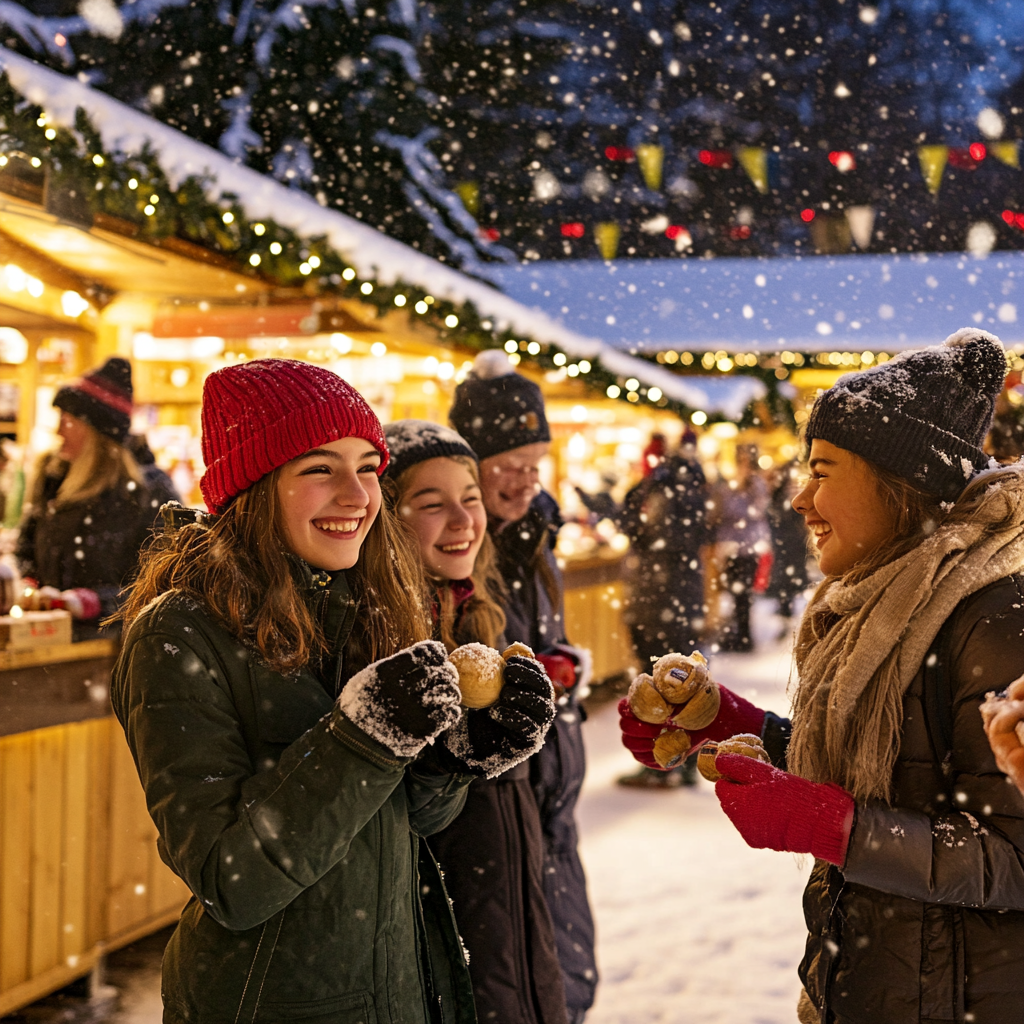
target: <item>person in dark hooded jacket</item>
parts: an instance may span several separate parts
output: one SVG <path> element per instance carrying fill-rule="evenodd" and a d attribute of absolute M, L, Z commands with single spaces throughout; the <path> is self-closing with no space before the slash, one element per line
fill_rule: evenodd
<path fill-rule="evenodd" d="M 539 487 L 539 463 L 549 449 L 550 435 L 539 387 L 513 370 L 504 352 L 493 350 L 480 353 L 469 376 L 458 386 L 450 415 L 451 424 L 467 441 L 480 459 L 481 488 L 500 571 L 506 585 L 505 640 L 529 645 L 546 668 L 559 696 L 559 712 L 541 750 L 530 761 L 530 772 L 545 837 L 544 888 L 554 926 L 570 1024 L 581 1022 L 594 999 L 598 977 L 594 949 L 594 924 L 579 854 L 575 810 L 586 768 L 581 729 L 583 715 L 576 689 L 590 677 L 590 653 L 570 645 L 565 635 L 561 574 L 553 550 L 561 519 L 556 501 Z"/>
<path fill-rule="evenodd" d="M 736 755 L 718 755 L 716 792 L 726 813 L 750 845 L 816 857 L 804 898 L 807 938 L 798 1015 L 802 1024 L 1002 1024 L 1020 1019 L 1024 1000 L 1024 795 L 999 772 L 979 712 L 987 692 L 1003 690 L 1019 676 L 1024 662 L 1024 467 L 991 465 L 981 446 L 1006 374 L 1005 354 L 998 338 L 967 327 L 933 348 L 907 352 L 878 367 L 842 377 L 817 399 L 806 426 L 811 479 L 793 500 L 814 538 L 824 578 L 804 614 L 794 650 L 798 677 L 791 725 L 722 688 L 719 716 L 708 728 L 690 735 L 691 745 L 743 732 L 760 733 L 776 767 Z M 624 742 L 646 764 L 659 728 L 639 722 L 620 705 Z"/>
<path fill-rule="evenodd" d="M 544 850 L 540 817 L 526 761 L 529 751 L 523 751 L 521 762 L 471 784 L 464 809 L 451 825 L 430 837 L 429 844 L 442 868 L 460 932 L 470 954 L 469 966 L 479 1020 L 511 1024 L 566 1024 L 565 995 L 552 924 L 543 888 Z M 384 426 L 391 458 L 383 483 L 385 496 L 417 538 L 426 577 L 433 593 L 434 634 L 449 648 L 472 642 L 503 649 L 505 587 L 497 568 L 483 504 L 476 456 L 465 441 L 451 428 L 420 420 L 403 420 Z M 547 708 L 554 719 L 553 695 L 545 675 Z"/>
<path fill-rule="evenodd" d="M 418 563 L 407 534 L 382 505 L 378 477 L 389 455 L 378 418 L 358 393 L 329 370 L 292 360 L 266 359 L 228 367 L 210 375 L 204 385 L 202 491 L 212 516 L 167 508 L 181 524 L 148 553 L 124 610 L 126 637 L 113 674 L 111 698 L 137 766 L 164 859 L 194 893 L 164 953 L 162 989 L 166 1024 L 227 1021 L 353 1024 L 476 1024 L 466 960 L 436 862 L 420 839 L 444 827 L 460 812 L 469 782 L 532 749 L 540 727 L 524 706 L 542 674 L 509 663 L 499 701 L 467 723 L 459 706 L 458 674 L 440 643 L 430 640 Z"/>

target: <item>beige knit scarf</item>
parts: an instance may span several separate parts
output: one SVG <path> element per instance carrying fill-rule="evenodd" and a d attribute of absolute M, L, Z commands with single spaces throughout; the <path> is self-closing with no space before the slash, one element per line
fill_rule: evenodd
<path fill-rule="evenodd" d="M 810 780 L 836 782 L 859 799 L 888 799 L 902 723 L 902 699 L 943 623 L 962 599 L 1002 577 L 1024 569 L 1024 463 L 1009 467 L 985 471 L 952 510 L 946 522 L 911 551 L 852 585 L 830 578 L 820 586 L 802 619 L 795 651 L 798 680 L 794 700 L 793 731 L 787 758 L 790 770 Z"/>

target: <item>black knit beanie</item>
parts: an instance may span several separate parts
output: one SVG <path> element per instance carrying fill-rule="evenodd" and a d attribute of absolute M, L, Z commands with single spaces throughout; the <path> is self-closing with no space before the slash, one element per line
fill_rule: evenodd
<path fill-rule="evenodd" d="M 412 419 L 405 419 L 386 424 L 384 428 L 384 435 L 390 455 L 386 475 L 395 479 L 407 469 L 421 462 L 438 457 L 463 456 L 477 460 L 476 454 L 463 438 L 455 431 L 449 427 L 428 421 Z"/>
<path fill-rule="evenodd" d="M 100 368 L 85 375 L 80 379 L 59 389 L 52 403 L 55 407 L 83 420 L 99 432 L 123 445 L 128 435 L 131 420 L 133 393 L 130 362 L 120 357 L 110 357 Z"/>
<path fill-rule="evenodd" d="M 989 459 L 981 447 L 992 420 L 995 400 L 1002 389 L 1008 368 L 1000 339 L 982 330 L 962 328 L 940 345 L 904 353 L 866 371 L 844 375 L 816 400 L 805 431 L 807 444 L 816 438 L 853 452 L 948 502 L 955 500 L 973 476 L 988 465 Z"/>
<path fill-rule="evenodd" d="M 481 460 L 533 443 L 550 441 L 551 437 L 545 413 L 543 396 L 538 385 L 515 372 L 505 353 L 500 350 L 488 350 L 478 354 L 467 378 L 456 388 L 454 402 L 449 414 L 450 423 L 470 445 Z"/>

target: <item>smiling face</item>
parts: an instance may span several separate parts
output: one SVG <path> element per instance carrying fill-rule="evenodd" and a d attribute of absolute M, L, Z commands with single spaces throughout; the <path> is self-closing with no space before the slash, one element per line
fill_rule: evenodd
<path fill-rule="evenodd" d="M 441 457 L 427 460 L 411 468 L 403 479 L 403 492 L 399 505 L 399 514 L 417 536 L 424 566 L 429 574 L 437 579 L 456 580 L 468 578 L 472 573 L 486 530 L 486 516 L 479 484 L 468 466 L 453 458 Z"/>
<path fill-rule="evenodd" d="M 882 499 L 876 477 L 868 463 L 857 455 L 823 440 L 815 439 L 811 444 L 809 461 L 810 479 L 792 501 L 793 508 L 802 515 L 814 539 L 822 572 L 828 575 L 841 575 L 893 538 L 895 525 L 892 513 Z"/>
<path fill-rule="evenodd" d="M 356 563 L 361 546 L 380 509 L 381 491 L 376 471 L 381 461 L 380 453 L 365 439 L 349 437 L 327 443 L 283 465 L 278 476 L 277 490 L 282 530 L 288 550 L 315 568 L 334 571 L 350 568 Z"/>
<path fill-rule="evenodd" d="M 484 504 L 488 514 L 506 522 L 515 522 L 525 516 L 533 499 L 540 492 L 539 465 L 550 449 L 550 442 L 535 442 L 480 461 L 480 473 Z"/>

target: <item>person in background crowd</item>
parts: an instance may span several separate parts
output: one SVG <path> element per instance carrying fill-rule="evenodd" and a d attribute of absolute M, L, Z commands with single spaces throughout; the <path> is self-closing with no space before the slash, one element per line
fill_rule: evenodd
<path fill-rule="evenodd" d="M 466 439 L 480 460 L 481 491 L 507 594 L 505 640 L 530 645 L 545 666 L 559 696 L 559 712 L 541 751 L 530 760 L 531 778 L 541 817 L 545 843 L 544 884 L 563 975 L 570 1024 L 581 1022 L 593 1001 L 598 978 L 594 950 L 594 928 L 578 846 L 575 808 L 586 769 L 581 731 L 582 713 L 576 691 L 589 678 L 589 653 L 570 645 L 565 638 L 561 574 L 554 557 L 554 542 L 561 520 L 557 503 L 539 485 L 539 466 L 551 443 L 540 387 L 514 371 L 504 352 L 491 350 L 479 354 L 469 375 L 457 388 L 450 416 L 451 425 Z"/>
<path fill-rule="evenodd" d="M 452 824 L 430 838 L 429 844 L 443 871 L 460 932 L 470 954 L 469 962 L 478 1019 L 506 1024 L 566 1024 L 565 995 L 552 924 L 543 889 L 543 841 L 540 817 L 525 759 L 538 749 L 555 714 L 552 687 L 538 662 L 511 657 L 506 670 L 506 681 L 520 677 L 527 684 L 501 714 L 514 716 L 522 729 L 521 762 L 493 777 L 477 778 L 469 788 L 465 808 Z M 402 420 L 384 426 L 391 459 L 382 483 L 385 499 L 416 537 L 433 601 L 434 634 L 449 649 L 473 642 L 503 648 L 505 587 L 496 565 L 494 547 L 487 530 L 476 456 L 466 442 L 450 428 L 426 421 Z M 466 719 L 482 716 L 482 711 L 469 711 Z"/>
<path fill-rule="evenodd" d="M 661 450 L 656 460 L 645 454 L 643 479 L 629 491 L 615 517 L 617 527 L 630 538 L 631 548 L 624 561 L 629 592 L 625 614 L 641 671 L 649 671 L 654 661 L 671 652 L 690 653 L 696 648 L 706 612 L 701 548 L 707 543 L 707 483 L 696 455 L 696 434 L 687 428 L 676 452 L 668 455 L 663 435 L 654 435 L 646 451 Z M 618 779 L 618 784 L 646 788 L 671 788 L 698 783 L 695 755 L 668 773 L 643 769 Z M 581 493 L 581 499 L 586 503 L 589 497 Z"/>
<path fill-rule="evenodd" d="M 150 495 L 151 506 L 158 509 L 166 503 L 171 501 L 182 504 L 182 498 L 169 475 L 156 464 L 156 459 L 144 435 L 130 434 L 127 439 L 126 446 L 133 456 L 139 468 Z"/>
<path fill-rule="evenodd" d="M 758 469 L 756 445 L 738 445 L 736 449 L 736 476 L 730 480 L 722 480 L 712 488 L 709 520 L 713 533 L 720 586 L 733 596 L 734 610 L 732 621 L 723 629 L 720 649 L 727 651 L 750 651 L 753 646 L 750 624 L 750 615 L 755 579 L 761 558 L 771 552 L 771 535 L 767 517 L 769 498 L 767 486 Z"/>
<path fill-rule="evenodd" d="M 803 986 L 798 1012 L 800 1024 L 928 1024 L 939 1021 L 1001 1024 L 1019 1019 L 1024 1000 L 1024 796 L 999 774 L 978 713 L 987 691 L 1000 691 L 1018 678 L 1024 659 L 1024 464 L 991 468 L 981 445 L 1006 373 L 1005 351 L 996 337 L 970 327 L 956 332 L 941 346 L 903 353 L 879 366 L 842 377 L 817 399 L 806 426 L 811 479 L 793 501 L 815 539 L 823 579 L 802 619 L 794 650 L 798 676 L 792 726 L 722 688 L 722 707 L 713 725 L 690 736 L 693 744 L 745 732 L 761 734 L 775 767 L 739 755 L 718 756 L 716 791 L 724 810 L 750 846 L 815 856 L 803 903 L 809 934 L 799 973 Z M 659 729 L 639 722 L 620 704 L 624 742 L 646 764 Z M 1009 723 L 999 722 L 999 745 Z"/>
<path fill-rule="evenodd" d="M 156 512 L 140 469 L 127 448 L 132 407 L 131 365 L 123 358 L 111 357 L 100 368 L 59 389 L 52 403 L 61 412 L 58 433 L 63 441 L 59 450 L 42 458 L 32 489 L 31 502 L 23 518 L 15 553 L 27 589 L 21 602 L 25 608 L 66 607 L 73 615 L 73 636 L 77 641 L 101 634 L 100 622 L 119 608 L 121 589 L 134 575 L 140 550 L 150 535 Z"/>
<path fill-rule="evenodd" d="M 807 534 L 803 519 L 792 506 L 792 499 L 796 491 L 797 466 L 794 462 L 775 467 L 771 484 L 771 494 L 767 514 L 771 532 L 773 558 L 768 593 L 777 598 L 779 614 L 785 621 L 780 634 L 780 639 L 790 635 L 794 598 L 808 586 L 807 559 L 808 555 Z"/>
<path fill-rule="evenodd" d="M 431 640 L 415 543 L 382 502 L 379 478 L 389 454 L 379 421 L 357 390 L 326 369 L 293 360 L 263 359 L 219 369 L 204 384 L 202 493 L 212 515 L 170 506 L 164 513 L 175 527 L 148 551 L 124 609 L 125 642 L 113 674 L 111 699 L 135 759 L 165 859 L 193 892 L 164 955 L 162 988 L 166 1021 L 476 1023 L 470 979 L 442 877 L 421 838 L 446 826 L 461 810 L 469 781 L 483 770 L 500 771 L 509 752 L 502 740 L 525 731 L 488 717 L 486 729 L 463 730 L 458 675 L 441 643 Z M 511 697 L 532 689 L 513 680 Z"/>
<path fill-rule="evenodd" d="M 985 730 L 999 769 L 1006 774 L 1024 796 L 1024 676 L 1011 683 L 1006 692 L 1006 699 L 995 714 L 985 720 Z"/>

